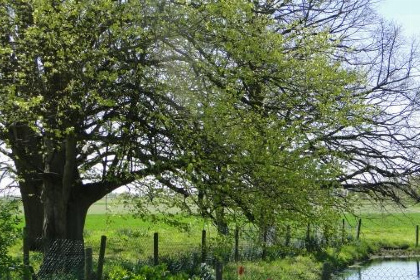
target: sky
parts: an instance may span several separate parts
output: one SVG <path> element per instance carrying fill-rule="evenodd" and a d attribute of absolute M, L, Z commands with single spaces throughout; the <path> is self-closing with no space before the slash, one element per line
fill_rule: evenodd
<path fill-rule="evenodd" d="M 420 0 L 381 0 L 377 5 L 379 14 L 383 15 L 386 19 L 391 20 L 401 26 L 406 37 L 420 37 Z"/>

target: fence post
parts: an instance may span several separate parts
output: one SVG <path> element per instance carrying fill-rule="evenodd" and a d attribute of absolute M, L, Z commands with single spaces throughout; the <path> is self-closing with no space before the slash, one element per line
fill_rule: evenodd
<path fill-rule="evenodd" d="M 25 266 L 29 266 L 29 249 L 28 234 L 27 227 L 24 227 L 23 230 L 23 262 Z"/>
<path fill-rule="evenodd" d="M 92 280 L 92 270 L 93 266 L 92 265 L 93 261 L 92 260 L 92 247 L 91 249 L 90 247 L 85 249 L 85 280 Z"/>
<path fill-rule="evenodd" d="M 106 240 L 107 240 L 106 236 L 101 236 L 100 252 L 99 254 L 97 272 L 97 280 L 102 280 L 103 269 L 104 263 L 105 252 L 106 246 Z"/>
<path fill-rule="evenodd" d="M 342 223 L 341 236 L 342 234 L 341 239 L 341 243 L 344 244 L 345 242 L 345 219 L 342 219 Z"/>
<path fill-rule="evenodd" d="M 223 280 L 223 265 L 221 261 L 219 260 L 217 260 L 216 263 L 216 270 L 215 268 L 216 276 L 216 280 Z"/>
<path fill-rule="evenodd" d="M 29 268 L 30 264 L 29 259 L 29 251 L 28 232 L 27 227 L 24 227 L 23 230 L 23 261 L 24 267 L 23 280 L 30 280 L 31 276 L 30 270 Z"/>
<path fill-rule="evenodd" d="M 157 266 L 159 262 L 158 258 L 159 252 L 159 239 L 158 234 L 156 231 L 154 234 L 154 265 Z"/>
<path fill-rule="evenodd" d="M 286 248 L 287 247 L 290 245 L 291 235 L 290 229 L 290 225 L 287 225 L 286 228 L 285 244 Z"/>
<path fill-rule="evenodd" d="M 310 232 L 311 228 L 310 227 L 310 223 L 308 223 L 307 226 L 305 241 L 306 243 L 306 248 L 308 249 L 311 245 L 311 239 Z"/>
<path fill-rule="evenodd" d="M 360 218 L 357 225 L 356 240 L 359 240 L 361 229 L 362 219 Z"/>
<path fill-rule="evenodd" d="M 322 266 L 322 272 L 321 279 L 324 280 L 329 280 L 331 277 L 331 264 L 328 262 L 324 262 Z"/>
<path fill-rule="evenodd" d="M 237 227 L 236 226 L 235 231 L 234 237 L 235 241 L 234 258 L 235 262 L 238 262 L 239 260 L 239 228 Z"/>
<path fill-rule="evenodd" d="M 206 235 L 206 230 L 203 229 L 202 232 L 202 243 L 201 241 L 202 246 L 201 251 L 202 249 L 202 256 L 201 254 L 202 263 L 206 263 L 207 259 L 207 252 Z"/>
<path fill-rule="evenodd" d="M 419 241 L 419 225 L 416 225 L 416 247 L 418 247 Z"/>

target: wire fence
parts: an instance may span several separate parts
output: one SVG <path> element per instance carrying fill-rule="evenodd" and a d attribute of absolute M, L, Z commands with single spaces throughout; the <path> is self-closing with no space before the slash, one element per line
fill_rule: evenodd
<path fill-rule="evenodd" d="M 213 267 L 219 262 L 223 263 L 281 258 L 302 251 L 316 250 L 328 245 L 338 246 L 365 236 L 366 231 L 374 232 L 378 228 L 377 221 L 363 223 L 359 218 L 351 221 L 342 219 L 333 230 L 309 224 L 299 227 L 292 225 L 285 226 L 281 228 L 268 227 L 263 231 L 251 226 L 239 229 L 232 229 L 225 235 L 219 235 L 215 229 L 209 228 L 200 232 L 185 232 L 185 236 L 181 238 L 173 238 L 172 231 L 152 232 L 129 228 L 120 228 L 115 235 L 108 236 L 106 243 L 106 255 L 107 265 L 114 263 L 121 265 L 156 265 L 164 262 L 172 273 L 183 272 L 194 274 L 203 262 Z M 79 279 L 96 279 L 94 271 L 98 273 L 98 265 L 100 261 L 102 244 L 99 236 L 94 238 L 90 236 L 85 243 L 81 241 L 60 240 L 46 241 L 41 239 L 36 241 L 44 253 L 38 253 L 28 252 L 24 254 L 24 264 L 0 268 L 0 280 L 21 279 L 28 280 L 35 276 L 39 279 L 59 279 L 57 275 L 70 272 L 78 275 Z M 400 279 L 397 272 L 393 273 L 389 271 L 379 272 L 374 272 L 383 278 L 359 278 L 364 280 L 375 279 L 387 279 L 382 276 L 391 273 L 396 277 L 388 279 Z M 91 248 L 90 259 L 90 266 L 86 273 L 86 252 L 86 248 Z M 412 275 L 402 274 L 401 279 L 420 279 L 416 273 Z M 342 279 L 360 279 L 358 278 L 338 278 Z M 418 244 L 418 226 L 416 236 Z M 413 243 L 415 237 L 411 237 Z M 387 250 L 386 255 L 391 251 Z"/>
<path fill-rule="evenodd" d="M 395 260 L 384 260 L 386 261 L 377 262 L 372 264 L 368 264 L 363 267 L 354 268 L 347 271 L 342 275 L 332 278 L 335 280 L 419 280 L 420 276 L 419 261 Z"/>
<path fill-rule="evenodd" d="M 215 229 L 209 229 L 198 232 L 186 232 L 184 238 L 173 238 L 171 231 L 153 232 L 146 232 L 134 229 L 120 229 L 117 234 L 110 236 L 106 239 L 106 254 L 107 264 L 118 263 L 118 265 L 156 265 L 164 262 L 172 273 L 185 272 L 193 275 L 203 262 L 213 267 L 220 263 L 225 263 L 251 260 L 274 259 L 285 256 L 297 250 L 313 250 L 330 243 L 338 243 L 344 241 L 343 233 L 337 230 L 332 234 L 326 232 L 321 228 L 309 224 L 304 228 L 288 226 L 281 228 L 268 227 L 264 232 L 253 227 L 231 229 L 226 235 L 219 235 Z M 34 277 L 38 279 L 59 279 L 58 275 L 70 274 L 77 275 L 77 279 L 93 279 L 101 258 L 101 249 L 104 245 L 99 238 L 89 238 L 86 242 L 70 240 L 57 240 L 49 241 L 40 239 L 35 242 L 43 253 L 29 253 L 29 249 L 24 250 L 24 266 L 9 267 L 8 272 L 0 276 L 0 280 L 21 279 L 28 280 Z M 90 256 L 86 256 L 86 249 L 91 248 Z"/>

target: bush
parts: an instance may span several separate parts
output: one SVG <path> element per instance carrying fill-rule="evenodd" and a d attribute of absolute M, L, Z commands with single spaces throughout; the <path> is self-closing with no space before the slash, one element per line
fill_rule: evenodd
<path fill-rule="evenodd" d="M 18 203 L 17 201 L 10 200 L 4 199 L 0 199 L 0 275 L 13 264 L 12 258 L 8 254 L 8 249 L 16 242 L 19 237 L 19 230 L 18 225 L 20 221 L 18 217 L 19 212 Z"/>
<path fill-rule="evenodd" d="M 134 267 L 131 269 L 125 268 L 121 266 L 117 266 L 112 269 L 109 273 L 106 279 L 111 280 L 171 280 L 182 280 L 189 279 L 188 275 L 184 274 L 180 274 L 172 275 L 167 269 L 166 265 L 162 264 L 154 267 L 150 266 Z"/>

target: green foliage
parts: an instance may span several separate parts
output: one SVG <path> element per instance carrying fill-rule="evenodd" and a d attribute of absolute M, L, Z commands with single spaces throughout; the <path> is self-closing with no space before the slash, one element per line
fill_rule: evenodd
<path fill-rule="evenodd" d="M 342 246 L 337 252 L 334 258 L 335 260 L 334 264 L 339 267 L 344 267 L 349 265 L 353 263 L 357 260 L 366 260 L 370 254 L 371 254 L 378 249 L 374 244 L 364 241 L 359 242 L 354 242 L 347 245 Z"/>
<path fill-rule="evenodd" d="M 162 265 L 151 267 L 153 266 L 143 266 L 139 268 L 129 269 L 121 267 L 114 267 L 114 269 L 110 271 L 108 275 L 105 279 L 114 280 L 182 280 L 190 278 L 184 274 L 171 275 L 167 270 L 166 265 Z"/>
<path fill-rule="evenodd" d="M 26 3 L 12 1 L 0 3 L 0 42 L 0 141 L 8 144 L 16 164 L 26 185 L 42 182 L 42 193 L 63 194 L 46 204 L 62 203 L 61 207 L 70 207 L 69 199 L 83 197 L 88 205 L 118 187 L 130 184 L 141 190 L 136 203 L 139 216 L 177 226 L 188 232 L 192 225 L 179 219 L 178 212 L 203 216 L 212 220 L 222 234 L 227 232 L 229 225 L 243 225 L 249 221 L 258 227 L 262 235 L 272 229 L 288 226 L 292 229 L 304 228 L 309 222 L 325 230 L 328 236 L 333 236 L 340 211 L 347 211 L 347 203 L 335 192 L 340 186 L 338 181 L 350 168 L 345 164 L 350 156 L 334 146 L 355 131 L 362 135 L 376 116 L 377 108 L 366 100 L 367 95 L 356 91 L 366 80 L 364 74 L 333 58 L 337 51 L 337 43 L 326 30 L 297 22 L 279 22 L 271 12 L 258 12 L 257 1 L 240 0 L 224 1 L 198 1 L 193 5 L 167 1 L 68 1 L 34 0 Z M 130 239 L 148 237 L 150 232 L 119 229 L 117 237 L 127 244 Z M 229 249 L 223 236 L 216 239 L 217 257 L 223 258 Z M 143 272 L 116 271 L 114 277 L 149 277 L 145 267 Z M 336 137 L 334 145 L 326 141 L 329 136 Z M 133 198 L 127 197 L 127 203 L 133 203 Z M 55 182 L 63 182 L 62 190 Z M 366 161 L 357 159 L 358 165 Z"/>
<path fill-rule="evenodd" d="M 18 225 L 20 221 L 19 214 L 18 202 L 13 200 L 4 199 L 0 199 L 0 274 L 4 273 L 6 269 L 13 264 L 12 258 L 8 254 L 10 247 L 15 244 L 17 240 L 21 237 Z"/>
<path fill-rule="evenodd" d="M 269 279 L 278 280 L 315 280 L 320 279 L 321 273 L 321 264 L 312 258 L 302 256 L 298 257 L 290 258 L 268 262 L 246 262 L 238 264 L 230 264 L 225 267 L 224 279 L 231 280 L 235 280 L 239 279 L 244 280 L 265 280 Z M 240 265 L 244 268 L 244 273 L 240 278 L 238 275 L 238 270 Z"/>
<path fill-rule="evenodd" d="M 285 36 L 275 30 L 276 23 L 270 15 L 255 15 L 252 11 L 252 5 L 247 1 L 236 1 L 230 2 L 218 1 L 202 6 L 199 10 L 184 8 L 191 14 L 185 25 L 197 31 L 192 36 L 196 45 L 207 59 L 194 66 L 216 84 L 207 85 L 212 91 L 199 101 L 202 107 L 193 109 L 199 124 L 188 136 L 189 152 L 191 158 L 185 171 L 199 195 L 197 202 L 203 215 L 210 217 L 219 225 L 225 224 L 244 216 L 263 229 L 275 224 L 296 223 L 303 225 L 309 221 L 324 224 L 330 223 L 337 219 L 336 210 L 346 206 L 334 194 L 336 178 L 344 171 L 338 160 L 342 155 L 327 149 L 322 136 L 343 127 L 361 127 L 372 113 L 372 109 L 349 90 L 353 85 L 363 82 L 363 77 L 331 60 L 325 54 L 335 49 L 325 33 L 312 33 L 310 28 L 303 30 L 300 38 Z M 299 47 L 289 48 L 297 43 Z M 209 31 L 213 32 L 211 36 L 206 35 Z"/>

